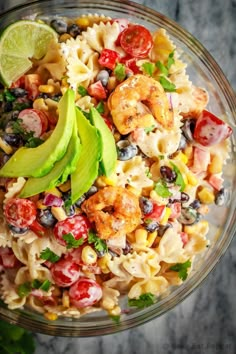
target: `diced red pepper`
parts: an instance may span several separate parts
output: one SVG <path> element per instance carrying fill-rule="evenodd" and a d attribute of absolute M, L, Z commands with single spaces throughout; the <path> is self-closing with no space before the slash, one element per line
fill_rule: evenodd
<path fill-rule="evenodd" d="M 107 94 L 105 89 L 102 84 L 100 80 L 92 84 L 88 87 L 88 91 L 89 95 L 99 100 L 106 99 Z"/>
<path fill-rule="evenodd" d="M 114 69 L 117 63 L 120 59 L 120 55 L 115 51 L 108 49 L 103 49 L 98 60 L 99 64 L 102 66 L 112 70 Z"/>
<path fill-rule="evenodd" d="M 153 211 L 150 213 L 145 215 L 145 219 L 150 219 L 156 221 L 160 221 L 162 218 L 164 214 L 166 206 L 164 205 L 158 205 L 155 203 L 153 203 Z"/>

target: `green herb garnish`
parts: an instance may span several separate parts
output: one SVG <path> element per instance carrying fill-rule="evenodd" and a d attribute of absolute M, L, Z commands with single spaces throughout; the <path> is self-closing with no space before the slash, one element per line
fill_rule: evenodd
<path fill-rule="evenodd" d="M 160 196 L 164 198 L 168 198 L 168 197 L 172 196 L 172 194 L 169 190 L 166 184 L 163 180 L 159 179 L 161 180 L 157 181 L 154 187 L 155 192 Z"/>
<path fill-rule="evenodd" d="M 166 67 L 168 71 L 169 70 L 171 66 L 171 65 L 175 63 L 174 56 L 174 51 L 173 51 L 169 54 L 168 59 Z"/>
<path fill-rule="evenodd" d="M 168 79 L 165 78 L 167 77 L 161 76 L 160 75 L 160 80 L 159 78 L 160 83 L 164 89 L 165 91 L 170 92 L 174 92 L 176 91 L 176 87 L 175 84 L 171 83 Z"/>
<path fill-rule="evenodd" d="M 174 271 L 178 272 L 178 274 L 179 278 L 183 280 L 183 281 L 187 279 L 188 273 L 188 268 L 191 267 L 191 261 L 189 260 L 184 263 L 178 263 L 170 267 L 169 269 Z"/>
<path fill-rule="evenodd" d="M 8 102 L 12 102 L 16 100 L 16 98 L 9 90 L 5 90 L 4 93 L 5 100 Z"/>
<path fill-rule="evenodd" d="M 148 178 L 152 178 L 152 173 L 151 173 L 149 168 L 148 167 L 145 171 L 145 173 Z"/>
<path fill-rule="evenodd" d="M 155 64 L 154 64 L 150 62 L 146 62 L 142 64 L 142 67 L 145 73 L 146 73 L 150 76 L 154 76 L 153 75 L 155 68 Z"/>
<path fill-rule="evenodd" d="M 156 66 L 160 71 L 160 72 L 166 76 L 168 75 L 168 70 L 164 64 L 159 61 L 158 60 L 155 64 Z"/>
<path fill-rule="evenodd" d="M 26 143 L 25 146 L 27 147 L 34 148 L 42 144 L 43 142 L 44 144 L 44 140 L 41 139 L 37 137 L 30 137 Z"/>
<path fill-rule="evenodd" d="M 84 241 L 83 238 L 81 238 L 77 240 L 74 237 L 72 233 L 70 233 L 63 235 L 62 239 L 63 238 L 66 242 L 67 246 L 67 249 L 76 248 L 77 248 L 81 245 L 82 245 Z"/>
<path fill-rule="evenodd" d="M 68 197 L 70 198 L 67 198 L 64 202 L 64 206 L 66 213 L 69 213 L 70 211 L 70 207 L 71 209 L 72 203 L 71 196 Z"/>
<path fill-rule="evenodd" d="M 31 288 L 38 289 L 39 289 L 42 284 L 42 282 L 37 279 L 34 279 L 32 282 L 31 286 L 33 287 Z"/>
<path fill-rule="evenodd" d="M 79 85 L 77 91 L 82 97 L 83 97 L 87 95 L 88 95 L 88 93 L 86 89 L 87 88 L 85 88 L 81 85 Z"/>
<path fill-rule="evenodd" d="M 52 251 L 47 247 L 47 248 L 43 250 L 40 254 L 40 258 L 51 262 L 52 263 L 53 263 L 57 262 L 60 258 L 59 256 Z"/>
<path fill-rule="evenodd" d="M 126 78 L 126 70 L 125 65 L 124 65 L 120 63 L 118 63 L 115 68 L 114 71 L 115 77 L 116 75 L 117 80 L 122 81 Z"/>
<path fill-rule="evenodd" d="M 175 184 L 179 186 L 180 186 L 180 191 L 182 192 L 185 188 L 186 184 L 185 183 L 182 175 L 180 171 L 176 165 L 174 163 L 170 162 L 171 165 L 173 169 L 177 175 L 177 177 L 175 181 Z"/>
<path fill-rule="evenodd" d="M 31 283 L 30 282 L 26 282 L 24 283 L 19 285 L 17 291 L 17 292 L 19 296 L 19 297 L 23 297 L 28 296 L 32 289 Z"/>
<path fill-rule="evenodd" d="M 156 297 L 151 293 L 147 293 L 140 295 L 141 296 L 137 299 L 129 299 L 128 301 L 128 305 L 132 307 L 136 307 L 140 309 L 151 306 L 152 305 L 155 303 Z"/>
<path fill-rule="evenodd" d="M 101 114 L 103 114 L 105 110 L 104 106 L 104 102 L 102 101 L 100 101 L 96 107 L 96 110 Z"/>
<path fill-rule="evenodd" d="M 114 321 L 118 326 L 120 323 L 120 316 L 118 315 L 114 316 L 116 315 L 112 315 L 108 316 L 110 317 L 112 321 Z"/>
<path fill-rule="evenodd" d="M 51 285 L 51 282 L 48 280 L 46 280 L 40 285 L 40 289 L 46 292 L 48 291 Z"/>
<path fill-rule="evenodd" d="M 144 128 L 145 133 L 148 134 L 154 130 L 155 129 L 155 125 L 151 125 L 151 126 Z"/>
<path fill-rule="evenodd" d="M 103 253 L 103 252 L 107 253 L 108 252 L 108 248 L 106 242 L 98 237 L 94 232 L 90 231 L 89 230 L 88 239 L 88 243 L 90 244 L 94 244 L 94 247 L 96 251 Z"/>

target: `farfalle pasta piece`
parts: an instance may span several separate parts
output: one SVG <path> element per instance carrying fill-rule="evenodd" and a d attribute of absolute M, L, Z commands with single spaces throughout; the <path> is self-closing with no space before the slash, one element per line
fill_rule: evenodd
<path fill-rule="evenodd" d="M 22 189 L 25 183 L 26 183 L 26 179 L 22 177 L 18 177 L 16 181 L 11 184 L 8 184 L 7 191 L 5 194 L 5 197 L 3 203 L 4 204 L 10 199 L 17 196 Z"/>
<path fill-rule="evenodd" d="M 153 182 L 149 177 L 148 179 L 147 173 L 148 169 L 141 157 L 142 156 L 136 156 L 131 159 L 127 161 L 118 161 L 116 167 L 116 173 L 118 177 L 117 181 L 117 185 L 124 187 L 127 185 L 129 185 L 137 189 L 140 189 L 153 186 Z"/>
<path fill-rule="evenodd" d="M 146 279 L 137 282 L 133 285 L 128 293 L 128 297 L 132 299 L 134 298 L 138 298 L 143 294 L 147 293 L 151 293 L 156 296 L 160 296 L 162 294 L 167 290 L 168 286 L 169 285 L 167 280 L 162 276 L 155 276 L 157 277 L 153 277 Z"/>
<path fill-rule="evenodd" d="M 187 256 L 184 248 L 183 247 L 183 243 L 179 232 L 178 234 L 173 228 L 169 228 L 164 234 L 160 241 L 158 248 L 158 252 L 160 257 L 160 260 L 165 262 L 168 263 L 182 263 L 188 260 L 188 256 Z"/>
<path fill-rule="evenodd" d="M 4 215 L 0 215 L 0 247 L 10 247 L 11 245 L 12 236 L 10 232 L 8 226 L 7 228 L 5 220 L 3 216 Z"/>
<path fill-rule="evenodd" d="M 102 292 L 103 294 L 101 299 L 100 302 L 101 307 L 106 310 L 110 311 L 116 307 L 118 305 L 119 301 L 120 292 L 116 289 L 111 288 L 105 285 L 105 286 L 102 287 Z"/>
<path fill-rule="evenodd" d="M 168 35 L 167 34 L 165 29 L 160 28 L 152 35 L 153 39 L 153 46 L 151 50 L 149 55 L 152 61 L 156 62 L 159 61 L 163 63 L 164 64 L 166 64 L 170 53 L 174 51 L 176 47 L 170 39 Z"/>
<path fill-rule="evenodd" d="M 7 304 L 9 309 L 13 310 L 18 308 L 22 308 L 25 305 L 26 299 L 25 297 L 21 297 L 18 295 L 16 286 L 12 284 L 7 277 L 6 274 L 2 274 L 1 276 L 0 285 L 0 295 L 3 301 Z"/>
<path fill-rule="evenodd" d="M 185 231 L 188 235 L 188 241 L 184 248 L 185 250 L 186 255 L 191 256 L 193 256 L 204 251 L 209 244 L 210 242 L 206 237 L 207 234 L 209 230 L 209 225 L 207 221 L 206 220 L 202 220 L 197 223 L 193 225 L 186 225 L 184 228 L 184 233 Z"/>
<path fill-rule="evenodd" d="M 90 111 L 91 107 L 93 107 L 94 106 L 93 99 L 91 96 L 86 95 L 86 96 L 79 98 L 76 102 L 76 106 L 80 107 L 83 111 L 88 112 Z"/>

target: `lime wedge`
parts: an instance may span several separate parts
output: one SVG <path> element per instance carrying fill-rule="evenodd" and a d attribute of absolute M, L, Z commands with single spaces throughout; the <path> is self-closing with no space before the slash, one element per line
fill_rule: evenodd
<path fill-rule="evenodd" d="M 0 39 L 0 80 L 8 87 L 32 67 L 31 58 L 40 59 L 46 54 L 50 40 L 57 40 L 57 33 L 49 26 L 45 24 L 28 20 L 20 20 L 8 26 L 2 33 Z"/>

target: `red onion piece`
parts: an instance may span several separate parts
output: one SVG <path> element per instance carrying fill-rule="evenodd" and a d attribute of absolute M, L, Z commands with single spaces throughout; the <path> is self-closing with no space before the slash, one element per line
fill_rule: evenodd
<path fill-rule="evenodd" d="M 44 198 L 43 200 L 43 204 L 47 206 L 60 207 L 64 204 L 64 200 L 63 202 L 62 198 L 56 196 L 50 193 L 46 193 Z"/>

